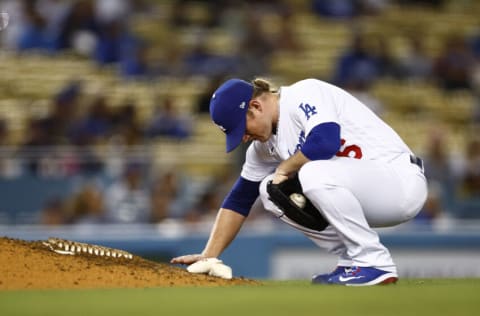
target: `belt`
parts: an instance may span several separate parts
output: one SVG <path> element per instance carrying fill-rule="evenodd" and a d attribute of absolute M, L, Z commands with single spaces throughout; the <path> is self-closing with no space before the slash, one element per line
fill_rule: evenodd
<path fill-rule="evenodd" d="M 423 173 L 424 171 L 424 163 L 422 159 L 416 156 L 412 155 L 410 155 L 410 162 L 416 165 L 420 168 Z"/>

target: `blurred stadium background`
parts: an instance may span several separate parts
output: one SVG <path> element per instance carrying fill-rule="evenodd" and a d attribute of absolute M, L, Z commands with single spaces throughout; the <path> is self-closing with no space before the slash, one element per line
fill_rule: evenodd
<path fill-rule="evenodd" d="M 380 230 L 383 241 L 390 247 L 403 276 L 480 276 L 480 197 L 480 0 L 295 0 L 231 1 L 28 0 L 18 1 L 0 0 L 0 11 L 9 14 L 9 26 L 0 31 L 0 236 L 39 240 L 52 236 L 113 246 L 157 260 L 202 249 L 218 207 L 242 165 L 245 146 L 228 155 L 224 154 L 224 138 L 211 124 L 207 110 L 211 92 L 226 78 L 237 76 L 249 80 L 256 76 L 268 77 L 281 86 L 312 76 L 338 85 L 350 91 L 396 129 L 415 153 L 424 159 L 431 192 L 423 211 L 410 223 L 391 229 Z M 252 213 L 243 232 L 223 257 L 237 275 L 262 278 L 302 278 L 334 266 L 334 260 L 318 250 L 305 238 L 256 208 Z"/>

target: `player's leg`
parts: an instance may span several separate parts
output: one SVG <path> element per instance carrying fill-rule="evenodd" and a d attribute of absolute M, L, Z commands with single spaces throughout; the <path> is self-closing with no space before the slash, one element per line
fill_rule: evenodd
<path fill-rule="evenodd" d="M 327 273 L 323 272 L 312 276 L 312 283 L 319 284 L 327 284 L 329 279 L 339 274 L 343 273 L 345 268 L 350 268 L 352 265 L 352 259 L 348 256 L 347 249 L 344 244 L 340 239 L 337 233 L 332 226 L 328 226 L 326 229 L 320 232 L 310 233 L 312 232 L 304 232 L 304 234 L 312 240 L 316 245 L 330 253 L 338 256 L 337 266 L 331 271 Z"/>
<path fill-rule="evenodd" d="M 346 247 L 350 257 L 354 260 L 353 264 L 360 266 L 375 266 L 384 270 L 395 272 L 395 266 L 388 251 L 380 242 L 377 233 L 371 229 L 367 221 L 365 211 L 358 197 L 359 191 L 363 196 L 371 195 L 372 203 L 378 198 L 377 205 L 388 204 L 395 199 L 394 193 L 400 191 L 395 182 L 390 185 L 387 175 L 378 176 L 376 171 L 364 174 L 364 170 L 375 169 L 367 163 L 360 164 L 352 159 L 338 159 L 334 161 L 316 161 L 306 164 L 301 170 L 299 176 L 305 195 L 322 213 L 327 220 L 333 227 Z M 386 213 L 390 207 L 398 207 L 393 205 L 386 205 L 382 208 Z M 375 182 L 381 183 L 381 192 L 377 186 Z M 363 164 L 366 169 L 360 168 Z"/>
<path fill-rule="evenodd" d="M 388 250 L 381 244 L 378 235 L 370 226 L 385 226 L 394 225 L 405 221 L 413 217 L 420 208 L 426 196 L 426 187 L 424 177 L 418 175 L 418 168 L 414 170 L 414 165 L 401 162 L 395 164 L 391 164 L 345 158 L 326 161 L 315 161 L 307 164 L 300 170 L 300 180 L 305 194 L 310 200 L 322 213 L 332 226 L 347 249 L 347 256 L 351 258 L 354 266 L 363 267 L 372 267 L 396 275 L 396 268 Z"/>
<path fill-rule="evenodd" d="M 315 231 L 305 227 L 287 218 L 279 208 L 269 199 L 269 195 L 266 189 L 267 183 L 273 179 L 273 174 L 263 180 L 260 186 L 260 196 L 264 209 L 272 213 L 287 224 L 301 231 L 316 244 L 316 245 L 330 253 L 338 256 L 337 267 L 329 273 L 317 274 L 312 277 L 312 283 L 327 283 L 327 280 L 332 276 L 342 272 L 344 268 L 352 266 L 352 260 L 348 256 L 347 249 L 335 230 L 334 230 L 332 226 L 328 226 L 324 231 Z"/>

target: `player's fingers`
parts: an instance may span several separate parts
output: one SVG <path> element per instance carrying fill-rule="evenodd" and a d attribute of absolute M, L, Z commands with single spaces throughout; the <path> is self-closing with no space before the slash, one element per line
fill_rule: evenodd
<path fill-rule="evenodd" d="M 279 175 L 275 174 L 273 179 L 272 182 L 274 184 L 278 184 L 282 182 L 287 180 L 288 178 L 288 176 L 284 175 Z"/>
<path fill-rule="evenodd" d="M 199 254 L 193 254 L 189 255 L 186 255 L 173 258 L 172 258 L 170 262 L 176 264 L 191 264 L 196 262 L 200 260 L 205 258 L 203 255 Z"/>

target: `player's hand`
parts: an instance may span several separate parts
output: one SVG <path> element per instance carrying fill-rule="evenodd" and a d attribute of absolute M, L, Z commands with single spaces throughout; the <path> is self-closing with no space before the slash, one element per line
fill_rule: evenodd
<path fill-rule="evenodd" d="M 170 262 L 174 264 L 184 264 L 189 265 L 196 262 L 206 258 L 204 255 L 200 254 L 192 254 L 188 255 L 185 255 L 173 258 L 172 258 Z"/>
<path fill-rule="evenodd" d="M 288 176 L 287 175 L 275 173 L 273 178 L 272 181 L 273 184 L 278 184 L 282 182 L 287 180 L 288 178 Z"/>

